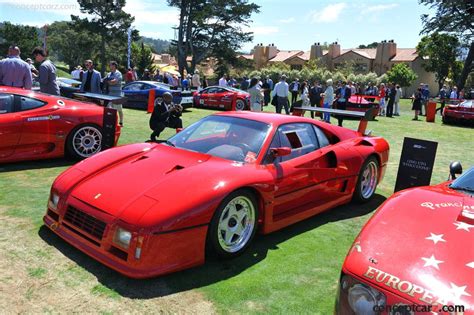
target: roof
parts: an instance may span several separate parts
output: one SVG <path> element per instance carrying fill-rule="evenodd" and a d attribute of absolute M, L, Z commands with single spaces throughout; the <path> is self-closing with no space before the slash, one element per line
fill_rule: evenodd
<path fill-rule="evenodd" d="M 294 56 L 303 54 L 304 52 L 300 50 L 282 50 L 278 51 L 277 55 L 269 60 L 271 62 L 282 62 Z"/>
<path fill-rule="evenodd" d="M 239 57 L 250 60 L 253 60 L 254 57 L 253 54 L 242 54 L 237 57 Z"/>
<path fill-rule="evenodd" d="M 345 54 L 352 52 L 361 56 L 368 59 L 375 59 L 376 53 L 376 49 L 342 49 L 341 52 L 342 53 L 338 56 L 334 58 L 336 58 Z"/>
<path fill-rule="evenodd" d="M 418 56 L 417 51 L 416 53 L 416 48 L 397 48 L 397 54 L 390 60 L 393 61 L 414 61 Z"/>

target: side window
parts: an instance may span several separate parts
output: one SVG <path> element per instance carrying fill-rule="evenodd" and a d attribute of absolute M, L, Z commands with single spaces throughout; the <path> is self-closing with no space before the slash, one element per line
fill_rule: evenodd
<path fill-rule="evenodd" d="M 149 84 L 144 84 L 141 86 L 141 90 L 148 90 L 153 88 L 153 86 Z"/>
<path fill-rule="evenodd" d="M 45 105 L 46 103 L 42 101 L 32 98 L 21 96 L 20 106 L 20 110 L 23 111 L 29 110 L 41 107 Z"/>
<path fill-rule="evenodd" d="M 14 96 L 10 94 L 6 94 L 0 93 L 0 115 L 3 114 L 5 114 L 13 112 Z"/>
<path fill-rule="evenodd" d="M 318 128 L 319 127 L 313 125 L 314 130 L 316 134 L 319 143 L 319 147 L 321 148 L 329 145 L 330 143 L 327 137 L 322 130 Z"/>
<path fill-rule="evenodd" d="M 140 83 L 134 83 L 129 85 L 125 87 L 124 86 L 124 90 L 133 91 L 137 91 L 141 90 L 142 84 Z"/>
<path fill-rule="evenodd" d="M 282 161 L 287 161 L 314 151 L 319 148 L 318 142 L 312 125 L 304 123 L 298 123 L 294 124 L 287 124 L 280 127 L 278 131 L 282 147 L 289 147 L 293 150 L 290 155 L 282 157 Z"/>

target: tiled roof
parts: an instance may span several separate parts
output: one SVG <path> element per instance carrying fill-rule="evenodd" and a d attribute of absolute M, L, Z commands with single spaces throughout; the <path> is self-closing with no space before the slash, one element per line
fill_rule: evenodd
<path fill-rule="evenodd" d="M 282 62 L 292 57 L 303 54 L 304 52 L 300 50 L 285 50 L 287 51 L 280 50 L 282 51 L 278 51 L 277 55 L 271 59 L 270 58 L 270 62 Z"/>
<path fill-rule="evenodd" d="M 237 57 L 241 57 L 245 59 L 252 60 L 253 60 L 254 57 L 253 54 L 242 54 Z"/>
<path fill-rule="evenodd" d="M 411 61 L 415 60 L 418 56 L 417 51 L 416 53 L 416 48 L 397 48 L 397 54 L 390 60 L 393 61 Z"/>

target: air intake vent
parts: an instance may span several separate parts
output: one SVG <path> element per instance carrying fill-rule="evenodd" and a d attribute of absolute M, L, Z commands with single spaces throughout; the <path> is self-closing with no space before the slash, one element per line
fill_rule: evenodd
<path fill-rule="evenodd" d="M 103 222 L 73 207 L 69 206 L 64 217 L 64 220 L 69 223 L 92 236 L 97 238 L 97 239 L 101 240 L 105 231 L 106 223 Z"/>

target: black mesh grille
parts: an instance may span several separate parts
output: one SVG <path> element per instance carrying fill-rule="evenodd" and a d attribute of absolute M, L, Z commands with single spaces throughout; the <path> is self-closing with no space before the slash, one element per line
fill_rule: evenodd
<path fill-rule="evenodd" d="M 70 223 L 74 226 L 84 231 L 100 240 L 102 239 L 105 229 L 106 225 L 107 224 L 77 209 L 73 207 L 69 206 L 64 217 L 65 221 Z"/>

